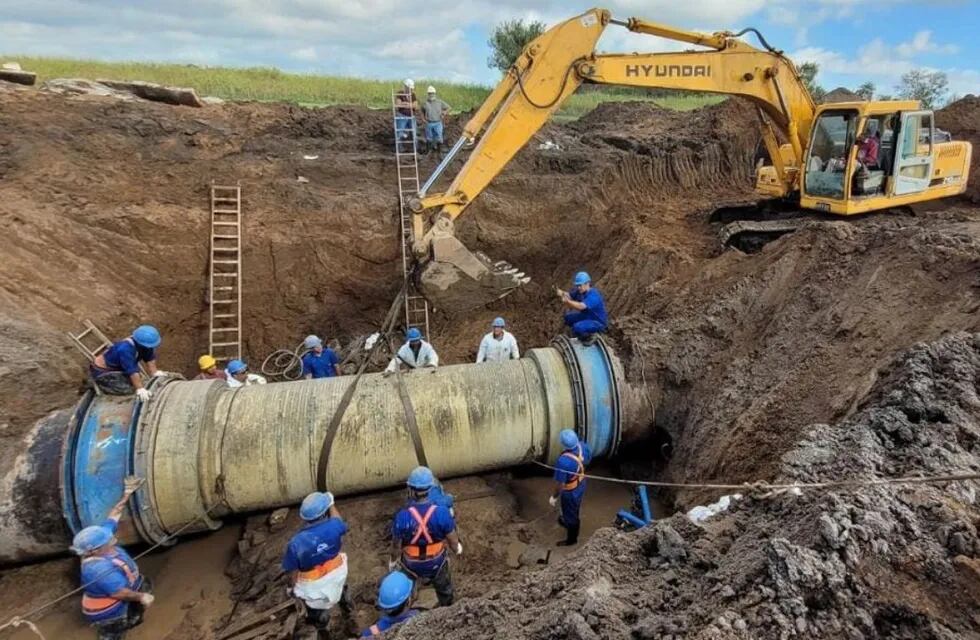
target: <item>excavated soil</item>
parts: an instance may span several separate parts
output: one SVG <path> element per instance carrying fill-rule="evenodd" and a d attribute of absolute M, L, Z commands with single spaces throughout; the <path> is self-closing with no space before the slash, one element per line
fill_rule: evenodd
<path fill-rule="evenodd" d="M 657 410 L 657 446 L 639 447 L 617 473 L 685 481 L 812 480 L 978 470 L 978 337 L 958 332 L 980 332 L 980 212 L 967 196 L 909 214 L 812 223 L 750 255 L 721 248 L 707 215 L 716 205 L 748 201 L 758 138 L 751 106 L 734 100 L 694 112 L 677 113 L 638 103 L 607 104 L 573 124 L 546 126 L 459 221 L 459 236 L 470 247 L 515 264 L 533 278 L 530 285 L 486 308 L 455 314 L 436 309 L 430 336 L 445 363 L 470 361 L 491 318 L 504 314 L 524 348 L 544 345 L 561 327 L 551 288 L 585 267 L 605 294 L 614 320 L 611 332 L 632 380 L 646 383 Z M 254 367 L 273 349 L 295 346 L 309 331 L 346 343 L 376 328 L 400 284 L 397 205 L 388 113 L 341 107 L 312 110 L 273 104 L 233 104 L 194 109 L 108 98 L 55 96 L 34 90 L 0 90 L 0 220 L 7 231 L 0 263 L 0 432 L 5 449 L 37 417 L 73 401 L 85 368 L 63 334 L 89 318 L 112 335 L 122 335 L 138 322 L 154 322 L 164 331 L 163 367 L 189 374 L 205 346 L 209 183 L 242 183 L 245 215 L 245 352 Z M 544 510 L 547 481 L 504 473 L 449 482 L 458 496 L 466 555 L 457 568 L 460 603 L 402 627 L 393 637 L 668 638 L 980 638 L 976 483 L 749 498 L 700 527 L 677 515 L 631 535 L 603 527 L 584 547 L 543 567 L 507 565 L 512 544 L 549 547 L 560 532 Z M 276 557 L 295 521 L 274 532 L 260 514 L 243 523 L 241 543 L 225 530 L 228 577 L 208 582 L 207 591 L 167 590 L 134 639 L 210 637 L 241 595 L 237 618 L 283 599 Z M 400 495 L 384 494 L 340 504 L 353 528 L 349 548 L 361 623 L 371 622 L 371 592 L 384 569 L 384 531 Z M 73 563 L 65 561 L 0 574 L 3 617 L 70 585 Z M 201 537 L 154 557 L 149 572 L 159 581 L 220 555 Z M 939 112 L 937 125 L 976 143 L 980 109 L 972 96 Z M 621 487 L 591 485 L 591 530 L 606 524 L 630 496 Z M 41 623 L 55 637 L 80 637 L 75 601 L 67 601 Z M 669 513 L 714 500 L 718 492 L 690 491 L 660 495 Z M 421 172 L 432 170 L 436 159 L 424 157 Z"/>

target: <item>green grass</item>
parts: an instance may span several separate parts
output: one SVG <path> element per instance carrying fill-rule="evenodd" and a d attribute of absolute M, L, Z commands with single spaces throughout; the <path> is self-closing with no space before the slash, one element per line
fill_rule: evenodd
<path fill-rule="evenodd" d="M 212 96 L 234 101 L 246 100 L 288 102 L 309 106 L 318 106 L 338 104 L 358 105 L 373 108 L 390 108 L 391 90 L 400 84 L 399 78 L 388 81 L 345 77 L 287 73 L 274 68 L 232 68 L 158 63 L 106 62 L 60 58 L 0 55 L 0 60 L 19 62 L 24 69 L 38 73 L 38 83 L 54 78 L 73 78 L 128 80 L 141 80 L 163 84 L 194 88 L 202 96 Z M 666 108 L 687 110 L 718 102 L 720 97 L 694 94 L 677 94 L 664 97 L 650 97 L 634 91 L 613 91 L 604 92 L 590 91 L 573 95 L 557 115 L 558 120 L 575 119 L 595 108 L 600 102 L 641 100 L 651 101 Z M 415 79 L 420 95 L 428 84 L 438 87 L 440 96 L 457 111 L 465 111 L 478 107 L 488 95 L 490 88 L 478 85 L 453 83 L 430 79 Z"/>

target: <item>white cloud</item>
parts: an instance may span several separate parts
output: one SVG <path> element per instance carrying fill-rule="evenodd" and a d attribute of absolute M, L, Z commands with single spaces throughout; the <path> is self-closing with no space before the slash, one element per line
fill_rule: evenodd
<path fill-rule="evenodd" d="M 290 55 L 295 59 L 309 62 L 317 60 L 318 57 L 317 52 L 315 47 L 312 46 L 306 47 L 292 51 Z"/>
<path fill-rule="evenodd" d="M 928 53 L 953 54 L 959 52 L 959 47 L 951 44 L 940 45 L 932 41 L 932 33 L 929 29 L 916 32 L 911 41 L 901 43 L 895 47 L 897 53 L 904 58 L 910 58 L 920 54 Z"/>

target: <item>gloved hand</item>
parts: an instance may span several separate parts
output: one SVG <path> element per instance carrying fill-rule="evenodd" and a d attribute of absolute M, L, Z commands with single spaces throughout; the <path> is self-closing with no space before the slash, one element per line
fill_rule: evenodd
<path fill-rule="evenodd" d="M 554 508 L 557 506 L 558 500 L 556 496 L 553 495 L 549 497 L 549 503 L 552 508 Z"/>
<path fill-rule="evenodd" d="M 455 552 L 457 556 L 462 555 L 463 551 L 463 547 L 461 542 L 458 542 L 456 547 Z"/>
<path fill-rule="evenodd" d="M 148 389 L 140 387 L 136 391 L 136 395 L 141 402 L 147 402 L 151 397 L 151 393 Z"/>
<path fill-rule="evenodd" d="M 126 494 L 131 494 L 138 490 L 140 486 L 144 483 L 144 478 L 133 476 L 129 476 L 124 479 L 124 490 Z"/>
<path fill-rule="evenodd" d="M 168 375 L 170 375 L 169 372 L 161 370 L 157 370 L 153 375 L 153 377 L 160 377 Z"/>
<path fill-rule="evenodd" d="M 152 594 L 148 593 L 140 593 L 140 603 L 145 607 L 149 607 L 154 603 L 155 598 Z"/>

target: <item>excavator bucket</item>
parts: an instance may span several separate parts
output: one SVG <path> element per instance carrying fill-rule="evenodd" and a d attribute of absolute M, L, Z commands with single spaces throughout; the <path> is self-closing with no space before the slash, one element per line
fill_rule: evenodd
<path fill-rule="evenodd" d="M 482 253 L 469 251 L 454 235 L 432 240 L 432 259 L 423 265 L 419 273 L 417 282 L 422 294 L 435 308 L 453 311 L 461 311 L 477 308 L 504 296 L 531 280 L 507 262 L 500 261 L 494 262 Z"/>

